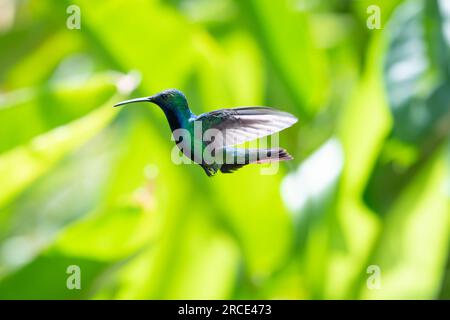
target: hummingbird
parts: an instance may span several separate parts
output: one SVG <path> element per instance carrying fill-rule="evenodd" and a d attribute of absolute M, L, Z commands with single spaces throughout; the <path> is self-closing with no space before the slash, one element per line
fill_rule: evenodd
<path fill-rule="evenodd" d="M 177 143 L 177 147 L 189 158 L 194 162 L 200 165 L 209 177 L 214 176 L 219 170 L 223 173 L 231 173 L 246 165 L 254 163 L 263 163 L 292 160 L 294 158 L 283 148 L 259 149 L 239 148 L 234 146 L 239 144 L 267 136 L 285 129 L 295 124 L 298 120 L 294 115 L 268 107 L 240 107 L 225 109 L 221 109 L 197 115 L 190 110 L 187 99 L 183 93 L 176 89 L 168 89 L 151 96 L 128 100 L 117 103 L 113 107 L 142 102 L 150 102 L 160 107 L 164 113 L 166 117 L 173 135 L 181 131 L 189 135 L 182 135 L 183 139 Z M 203 156 L 207 151 L 211 151 L 212 158 L 206 160 Z M 214 132 L 209 139 L 205 139 L 205 134 Z"/>

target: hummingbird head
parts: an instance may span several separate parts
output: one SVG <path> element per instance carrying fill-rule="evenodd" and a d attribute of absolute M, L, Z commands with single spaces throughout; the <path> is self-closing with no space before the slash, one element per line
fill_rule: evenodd
<path fill-rule="evenodd" d="M 187 106 L 187 102 L 186 98 L 182 92 L 176 89 L 167 89 L 152 96 L 134 99 L 123 101 L 114 105 L 114 107 L 119 106 L 126 104 L 141 102 L 152 102 L 160 107 L 164 110 L 172 109 L 178 107 Z"/>
<path fill-rule="evenodd" d="M 156 104 L 162 108 L 168 108 L 182 104 L 187 102 L 186 98 L 182 92 L 176 89 L 168 89 L 163 91 L 152 96 L 148 97 L 149 101 Z"/>

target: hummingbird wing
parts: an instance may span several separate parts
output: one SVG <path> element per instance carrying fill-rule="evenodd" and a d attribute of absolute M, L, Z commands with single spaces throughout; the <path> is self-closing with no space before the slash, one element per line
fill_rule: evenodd
<path fill-rule="evenodd" d="M 240 144 L 244 142 L 253 140 L 278 132 L 291 126 L 299 120 L 296 117 L 289 113 L 266 107 L 240 107 L 229 109 L 222 109 L 202 114 L 197 117 L 194 121 L 201 121 L 203 132 L 209 129 L 215 129 L 220 131 L 222 135 L 222 139 L 215 139 L 212 143 L 218 147 Z"/>

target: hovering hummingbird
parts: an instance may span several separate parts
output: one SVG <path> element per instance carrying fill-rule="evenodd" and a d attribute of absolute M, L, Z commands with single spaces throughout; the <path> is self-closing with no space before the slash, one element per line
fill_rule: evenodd
<path fill-rule="evenodd" d="M 181 151 L 193 161 L 201 166 L 208 176 L 214 176 L 219 170 L 223 173 L 231 173 L 245 165 L 253 163 L 263 163 L 290 160 L 294 159 L 282 148 L 262 149 L 246 149 L 233 146 L 239 144 L 273 134 L 293 125 L 298 119 L 291 114 L 267 107 L 240 107 L 229 109 L 222 109 L 197 115 L 193 114 L 190 109 L 185 95 L 177 89 L 168 89 L 152 96 L 123 101 L 114 105 L 114 107 L 137 102 L 151 102 L 159 106 L 164 112 L 173 133 L 182 130 L 190 135 L 187 142 L 177 144 Z M 209 149 L 214 157 L 214 161 L 206 161 L 203 157 L 205 149 Z M 206 132 L 215 132 L 210 139 L 205 139 Z"/>

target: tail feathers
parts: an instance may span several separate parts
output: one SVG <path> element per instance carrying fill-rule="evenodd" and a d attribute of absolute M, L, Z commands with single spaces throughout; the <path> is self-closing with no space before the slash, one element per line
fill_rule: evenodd
<path fill-rule="evenodd" d="M 257 164 L 265 163 L 282 161 L 286 161 L 293 160 L 293 158 L 285 149 L 279 148 L 275 148 L 277 149 L 259 149 L 258 152 L 258 157 L 257 161 L 249 162 L 252 163 L 259 163 Z"/>
<path fill-rule="evenodd" d="M 223 173 L 231 173 L 241 168 L 246 165 L 251 164 L 260 164 L 273 162 L 286 161 L 294 159 L 285 149 L 279 148 L 275 148 L 273 149 L 253 149 L 245 150 L 246 158 L 244 163 L 226 163 L 221 166 L 220 171 Z"/>

